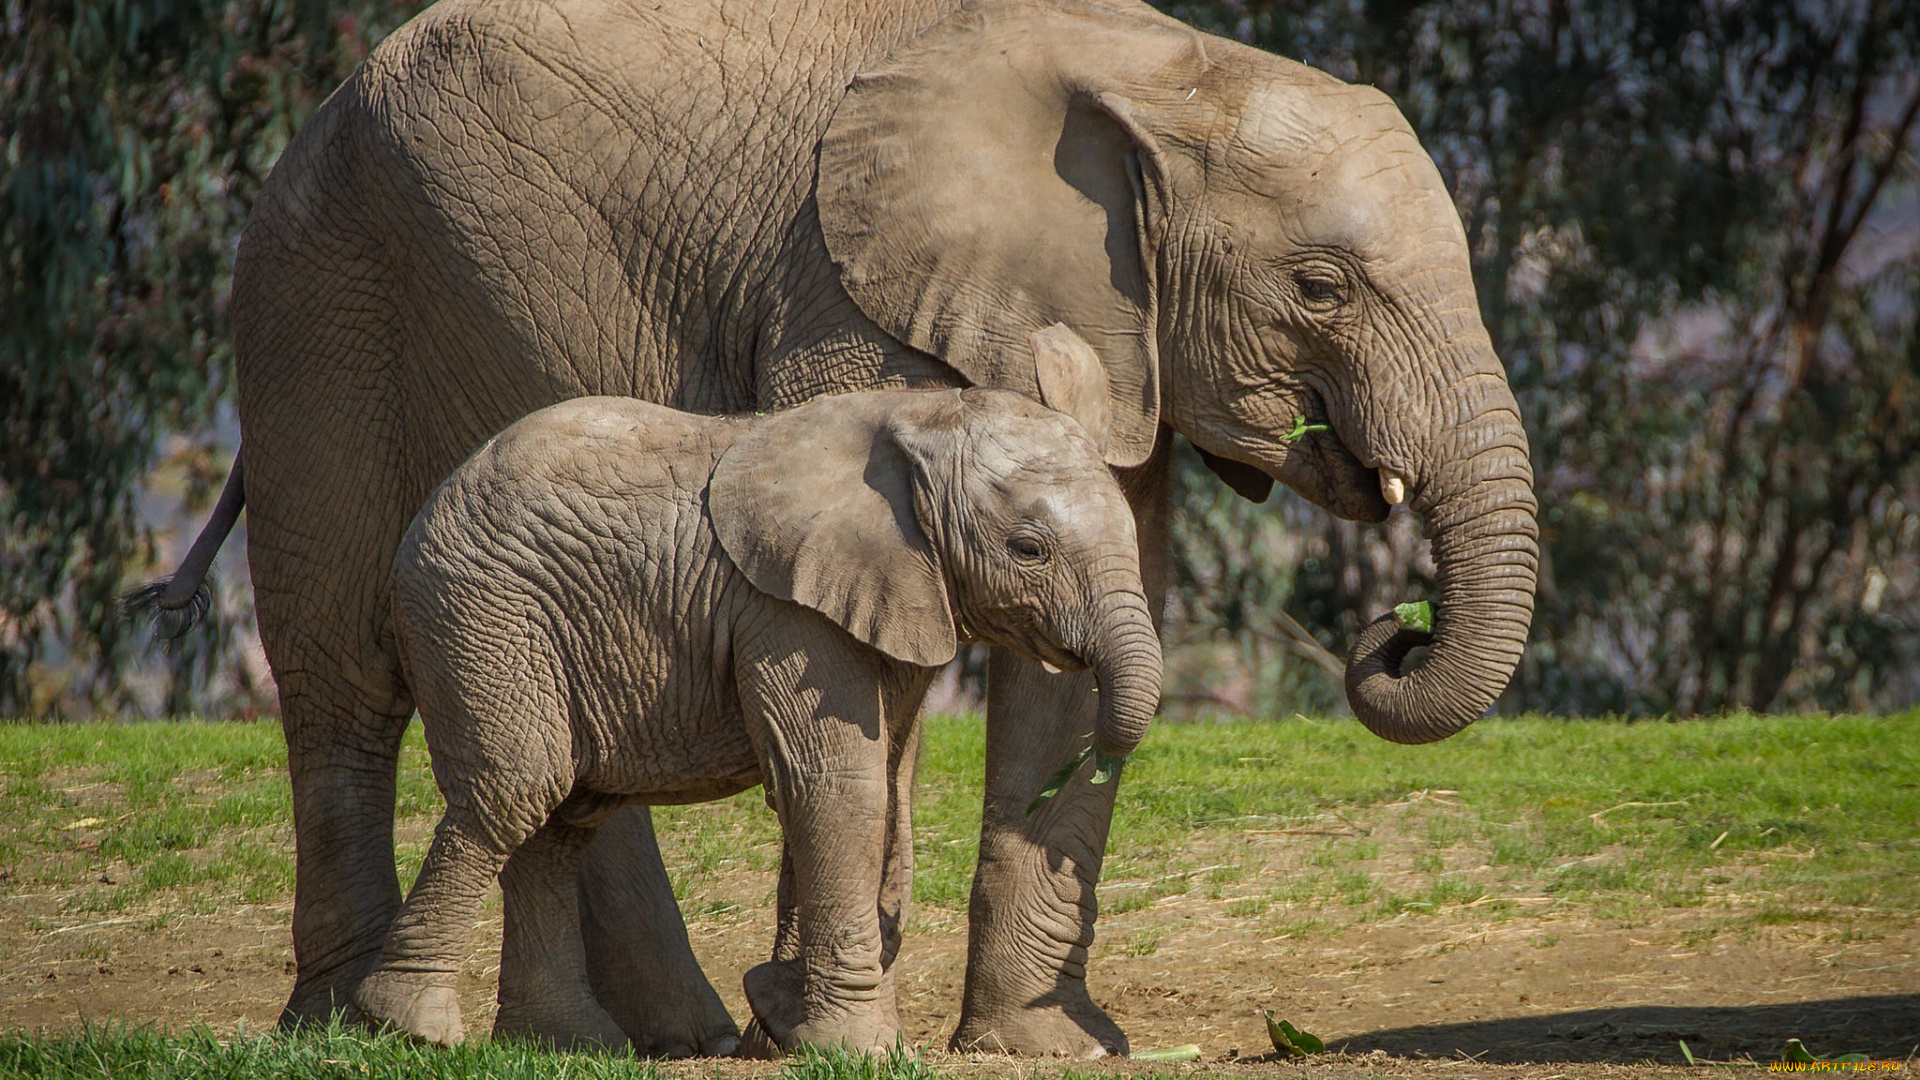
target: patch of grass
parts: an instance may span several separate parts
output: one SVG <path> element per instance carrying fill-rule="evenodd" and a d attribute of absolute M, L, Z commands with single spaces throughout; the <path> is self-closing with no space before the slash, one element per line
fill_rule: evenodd
<path fill-rule="evenodd" d="M 1271 936 L 1276 939 L 1295 938 L 1307 938 L 1321 935 L 1328 929 L 1326 921 L 1310 916 L 1279 920 L 1271 926 Z"/>
<path fill-rule="evenodd" d="M 1123 945 L 1123 950 L 1128 956 L 1141 957 L 1153 955 L 1170 934 L 1169 928 L 1154 926 L 1136 931 L 1128 936 Z"/>
<path fill-rule="evenodd" d="M 395 1034 L 377 1036 L 339 1027 L 294 1035 L 236 1036 L 224 1041 L 203 1028 L 172 1036 L 152 1027 L 88 1026 L 74 1035 L 55 1037 L 0 1032 L 0 1075 L 37 1080 L 99 1080 L 135 1076 L 158 1080 L 195 1077 L 404 1078 L 415 1079 L 486 1077 L 533 1079 L 564 1075 L 589 1080 L 654 1080 L 660 1073 L 654 1062 L 594 1055 L 554 1054 L 518 1043 L 479 1041 L 453 1049 L 421 1046 Z"/>
<path fill-rule="evenodd" d="M 1477 884 L 1463 879 L 1441 879 L 1433 882 L 1428 888 L 1409 895 L 1385 895 L 1380 902 L 1380 912 L 1389 916 L 1409 912 L 1421 914 L 1437 914 L 1444 908 L 1472 903 L 1486 896 L 1486 890 Z"/>
<path fill-rule="evenodd" d="M 1381 742 L 1350 721 L 1156 725 L 1132 760 L 1119 789 L 1105 877 L 1144 883 L 1102 898 L 1106 913 L 1131 911 L 1190 888 L 1248 918 L 1275 906 L 1341 905 L 1358 913 L 1470 902 L 1473 894 L 1550 896 L 1601 917 L 1644 919 L 1653 908 L 1708 906 L 1728 890 L 1801 915 L 1827 908 L 1911 911 L 1920 906 L 1920 844 L 1912 843 L 1911 822 L 1920 819 L 1920 742 L 1907 737 L 1915 716 L 1731 717 L 1678 723 L 1488 718 L 1446 742 L 1415 748 Z M 235 902 L 286 903 L 292 880 L 292 832 L 284 748 L 277 724 L 0 724 L 0 870 L 0 895 L 58 888 L 70 913 L 102 913 Z M 985 727 L 979 717 L 931 717 L 926 725 L 915 810 L 915 904 L 960 912 L 969 900 L 978 848 Z M 708 805 L 655 808 L 656 829 L 679 897 L 695 917 L 718 917 L 739 901 L 740 873 L 770 874 L 779 864 L 778 828 L 757 789 Z M 404 741 L 397 791 L 404 879 L 411 878 L 441 807 L 417 725 Z M 1268 869 L 1285 852 L 1306 853 L 1307 870 Z M 1429 880 L 1411 893 L 1398 875 L 1409 870 Z M 1474 909 L 1494 916 L 1508 908 L 1504 901 Z"/>
<path fill-rule="evenodd" d="M 1264 914 L 1271 905 L 1271 901 L 1263 897 L 1246 897 L 1230 902 L 1226 908 L 1226 914 L 1235 917 L 1254 917 Z"/>
<path fill-rule="evenodd" d="M 1382 890 L 1378 881 L 1369 874 L 1348 872 L 1340 874 L 1336 877 L 1335 882 L 1340 899 L 1350 906 L 1357 907 L 1369 904 L 1379 897 Z"/>
<path fill-rule="evenodd" d="M 934 1072 L 923 1063 L 918 1053 L 901 1047 L 882 1055 L 851 1054 L 842 1050 L 821 1051 L 808 1048 L 784 1061 L 779 1074 L 781 1080 L 934 1080 Z"/>
<path fill-rule="evenodd" d="M 173 1035 L 149 1026 L 89 1025 L 72 1035 L 48 1036 L 16 1032 L 0 1033 L 0 1075 L 28 1080 L 110 1080 L 131 1076 L 160 1080 L 212 1077 L 287 1077 L 305 1080 L 368 1078 L 375 1080 L 465 1080 L 476 1077 L 523 1080 L 565 1077 L 574 1080 L 656 1080 L 662 1073 L 656 1061 L 596 1054 L 555 1053 L 523 1042 L 478 1040 L 450 1049 L 419 1045 L 395 1033 L 376 1035 L 340 1025 L 293 1034 L 239 1035 L 224 1040 L 202 1027 Z M 933 1080 L 933 1074 L 916 1053 L 904 1050 L 873 1056 L 835 1051 L 805 1051 L 782 1062 L 778 1080 Z"/>

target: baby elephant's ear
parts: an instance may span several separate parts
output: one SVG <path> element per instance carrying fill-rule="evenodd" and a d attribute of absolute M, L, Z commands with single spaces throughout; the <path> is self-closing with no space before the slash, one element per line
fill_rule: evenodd
<path fill-rule="evenodd" d="M 895 405 L 924 395 L 901 393 L 863 393 L 824 398 L 754 422 L 722 455 L 712 476 L 708 510 L 721 545 L 758 591 L 820 611 L 864 643 L 898 660 L 925 666 L 943 665 L 954 656 L 958 642 L 939 560 L 915 513 L 915 469 L 888 429 Z"/>
<path fill-rule="evenodd" d="M 1104 366 L 1091 346 L 1064 324 L 1056 323 L 1030 335 L 1029 341 L 1034 353 L 1041 399 L 1048 407 L 1071 416 L 1085 428 L 1099 451 L 1104 455 L 1109 441 L 1110 416 L 1109 383 Z"/>

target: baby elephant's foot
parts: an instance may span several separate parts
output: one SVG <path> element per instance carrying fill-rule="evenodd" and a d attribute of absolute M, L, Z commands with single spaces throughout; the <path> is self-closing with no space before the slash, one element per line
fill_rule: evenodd
<path fill-rule="evenodd" d="M 804 974 L 798 962 L 768 962 L 751 969 L 742 981 L 754 1018 L 742 1040 L 742 1056 L 773 1056 L 809 1045 L 821 1048 L 841 1048 L 859 1052 L 885 1052 L 898 1046 L 900 1037 L 898 1015 L 891 996 L 852 1004 L 823 1017 L 807 1017 L 804 996 Z"/>
<path fill-rule="evenodd" d="M 598 1051 L 622 1054 L 629 1052 L 630 1044 L 626 1033 L 591 997 L 583 1001 L 573 1001 L 566 1009 L 555 1009 L 550 1002 L 546 1007 L 502 1004 L 496 1016 L 492 1034 L 494 1040 L 525 1040 L 563 1051 Z"/>
<path fill-rule="evenodd" d="M 353 995 L 353 1002 L 370 1024 L 376 1026 L 389 1025 L 419 1040 L 444 1046 L 452 1046 L 461 1042 L 465 1034 L 454 985 L 454 974 L 445 972 L 415 972 L 380 969 L 369 975 Z"/>

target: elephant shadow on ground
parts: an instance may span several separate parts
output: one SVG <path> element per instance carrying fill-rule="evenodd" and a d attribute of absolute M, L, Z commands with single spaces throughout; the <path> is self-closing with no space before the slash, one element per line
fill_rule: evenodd
<path fill-rule="evenodd" d="M 1920 993 L 1824 999 L 1742 1007 L 1642 1006 L 1552 1013 L 1536 1016 L 1388 1029 L 1364 1033 L 1332 1043 L 1329 1049 L 1360 1054 L 1378 1050 L 1396 1057 L 1469 1058 L 1487 1064 L 1520 1064 L 1593 1062 L 1682 1064 L 1684 1060 L 1678 1044 L 1684 1040 L 1696 1060 L 1778 1061 L 1787 1038 L 1797 1038 L 1814 1054 L 1825 1058 L 1856 1052 L 1877 1060 L 1905 1061 L 1920 1047 Z"/>

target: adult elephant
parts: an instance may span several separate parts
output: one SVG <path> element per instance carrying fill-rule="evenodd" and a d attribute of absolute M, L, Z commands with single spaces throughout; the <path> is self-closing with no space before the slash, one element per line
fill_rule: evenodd
<path fill-rule="evenodd" d="M 514 418 L 566 397 L 614 393 L 704 412 L 781 408 L 826 392 L 884 386 L 981 384 L 1038 392 L 1027 336 L 1057 320 L 1091 343 L 1109 370 L 1111 423 L 1105 457 L 1119 471 L 1140 523 L 1150 592 L 1165 585 L 1169 429 L 1187 436 L 1240 492 L 1261 498 L 1275 478 L 1347 519 L 1379 521 L 1402 499 L 1429 522 L 1441 589 L 1428 662 L 1404 673 L 1399 662 L 1421 636 L 1378 622 L 1358 640 L 1347 684 L 1356 715 L 1381 736 L 1408 743 L 1442 738 L 1480 716 L 1511 675 L 1530 619 L 1536 551 L 1529 459 L 1515 404 L 1477 312 L 1463 229 L 1435 168 L 1387 96 L 1178 24 L 1137 3 L 995 0 L 444 0 L 386 40 L 292 141 L 260 195 L 239 250 L 232 305 L 252 570 L 263 641 L 279 682 L 299 835 L 292 1022 L 341 1008 L 373 962 L 399 901 L 391 839 L 396 751 L 413 703 L 396 665 L 388 571 L 403 531 L 435 482 Z M 1087 995 L 1083 977 L 1114 785 L 1075 785 L 1032 823 L 1024 807 L 1091 727 L 1089 683 L 995 653 L 989 683 L 987 788 L 959 1045 L 1081 1055 L 1125 1052 L 1126 1038 Z M 735 1029 L 689 951 L 643 811 L 603 830 L 582 876 L 596 991 L 642 1051 L 726 1051 Z M 1301 418 L 1332 431 L 1284 441 Z"/>

